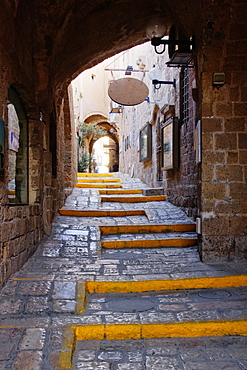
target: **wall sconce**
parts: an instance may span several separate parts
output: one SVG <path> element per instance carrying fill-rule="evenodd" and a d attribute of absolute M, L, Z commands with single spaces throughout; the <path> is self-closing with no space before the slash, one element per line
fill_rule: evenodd
<path fill-rule="evenodd" d="M 224 85 L 225 83 L 225 73 L 223 72 L 221 73 L 213 73 L 213 86 L 218 88 Z"/>
<path fill-rule="evenodd" d="M 165 45 L 185 46 L 194 46 L 194 40 L 180 39 L 174 39 L 170 37 L 169 36 L 169 40 L 165 39 L 161 39 L 166 35 L 167 31 L 167 28 L 163 18 L 160 16 L 156 16 L 152 18 L 151 18 L 146 28 L 146 34 L 149 39 L 151 39 L 151 43 L 154 47 L 157 54 L 162 54 L 165 50 Z M 161 45 L 163 45 L 163 49 L 160 51 L 156 48 Z"/>
<path fill-rule="evenodd" d="M 153 84 L 155 89 L 160 89 L 161 85 L 163 84 L 167 84 L 173 85 L 174 88 L 176 88 L 176 79 L 175 79 L 172 81 L 162 81 L 162 74 L 161 70 L 157 67 L 153 66 L 153 68 L 151 68 L 148 74 L 149 78 L 152 80 L 152 84 Z"/>

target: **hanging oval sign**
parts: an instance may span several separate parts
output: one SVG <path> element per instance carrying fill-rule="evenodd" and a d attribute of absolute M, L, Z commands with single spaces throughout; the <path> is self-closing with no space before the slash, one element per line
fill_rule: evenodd
<path fill-rule="evenodd" d="M 115 102 L 122 105 L 130 106 L 139 104 L 143 102 L 148 96 L 149 90 L 146 84 L 139 80 L 134 78 L 121 78 L 110 83 L 109 87 L 108 92 L 109 97 Z"/>

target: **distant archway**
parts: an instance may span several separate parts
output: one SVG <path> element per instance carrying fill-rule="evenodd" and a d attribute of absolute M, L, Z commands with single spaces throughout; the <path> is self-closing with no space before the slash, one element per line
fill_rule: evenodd
<path fill-rule="evenodd" d="M 28 118 L 23 103 L 15 89 L 11 86 L 9 89 L 8 96 L 10 103 L 8 106 L 9 144 L 9 162 L 8 171 L 9 175 L 8 188 L 8 196 L 10 204 L 28 204 Z"/>

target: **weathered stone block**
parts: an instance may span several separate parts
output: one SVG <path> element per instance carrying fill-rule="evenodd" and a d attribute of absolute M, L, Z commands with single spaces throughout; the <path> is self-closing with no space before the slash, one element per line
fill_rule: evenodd
<path fill-rule="evenodd" d="M 217 165 L 216 168 L 216 180 L 223 181 L 230 181 L 235 182 L 237 181 L 242 182 L 243 180 L 243 170 L 242 166 L 238 165 L 228 165 L 221 166 Z"/>
<path fill-rule="evenodd" d="M 214 217 L 204 218 L 202 222 L 202 230 L 204 235 L 213 235 L 217 236 L 222 235 L 228 235 L 229 233 L 229 221 L 228 217 L 224 216 L 216 216 Z"/>
<path fill-rule="evenodd" d="M 234 239 L 233 237 L 225 236 L 205 236 L 203 237 L 202 248 L 202 258 L 203 262 L 229 261 L 229 254 L 231 249 L 233 245 Z"/>
<path fill-rule="evenodd" d="M 237 151 L 228 151 L 227 154 L 227 163 L 230 164 L 237 164 L 239 161 L 239 152 Z"/>
<path fill-rule="evenodd" d="M 246 236 L 244 237 L 236 237 L 235 240 L 235 258 L 243 259 L 247 259 L 247 238 Z"/>
<path fill-rule="evenodd" d="M 229 167 L 228 165 L 229 181 L 236 182 L 243 182 L 243 167 L 239 165 L 230 165 Z"/>
<path fill-rule="evenodd" d="M 210 132 L 222 131 L 222 120 L 220 119 L 207 118 L 203 118 L 202 123 L 202 131 L 203 133 Z"/>
<path fill-rule="evenodd" d="M 225 162 L 225 154 L 221 152 L 213 151 L 203 151 L 203 164 L 211 164 L 220 163 L 224 164 Z"/>
<path fill-rule="evenodd" d="M 216 165 L 216 180 L 223 181 L 224 181 L 228 180 L 228 169 L 226 165 L 220 166 L 221 165 Z"/>
<path fill-rule="evenodd" d="M 229 187 L 230 189 L 230 197 L 233 199 L 246 199 L 247 195 L 247 184 L 245 183 L 230 183 Z"/>
<path fill-rule="evenodd" d="M 234 114 L 237 116 L 246 116 L 247 114 L 247 103 L 245 102 L 235 102 L 234 105 Z"/>
<path fill-rule="evenodd" d="M 233 106 L 233 104 L 231 102 L 229 103 L 216 102 L 216 112 L 215 112 L 217 116 L 228 117 L 232 116 Z"/>
<path fill-rule="evenodd" d="M 245 123 L 245 118 L 229 118 L 225 119 L 225 126 L 226 132 L 238 132 L 245 131 L 245 127 L 246 121 Z"/>
<path fill-rule="evenodd" d="M 212 164 L 207 165 L 206 163 L 202 168 L 202 181 L 211 181 L 214 177 L 214 168 Z"/>
<path fill-rule="evenodd" d="M 213 112 L 213 104 L 212 102 L 208 103 L 203 102 L 202 105 L 202 116 L 205 117 L 212 117 L 214 115 Z"/>
<path fill-rule="evenodd" d="M 213 146 L 213 134 L 211 133 L 203 133 L 202 136 L 202 146 L 203 150 L 211 150 Z"/>
<path fill-rule="evenodd" d="M 240 98 L 240 91 L 239 87 L 234 87 L 230 88 L 230 100 L 234 102 L 239 100 Z"/>
<path fill-rule="evenodd" d="M 240 133 L 238 134 L 239 138 L 239 149 L 247 149 L 247 133 Z"/>
<path fill-rule="evenodd" d="M 237 134 L 233 133 L 225 133 L 221 134 L 215 134 L 215 149 L 218 150 L 224 150 L 228 149 L 232 150 L 237 149 Z"/>
<path fill-rule="evenodd" d="M 232 217 L 231 221 L 230 230 L 230 235 L 237 236 L 243 236 L 247 237 L 247 217 L 245 216 L 234 216 L 236 217 Z"/>
<path fill-rule="evenodd" d="M 214 199 L 221 200 L 226 198 L 226 185 L 221 183 L 215 183 L 206 182 L 202 183 L 202 197 L 208 199 Z"/>

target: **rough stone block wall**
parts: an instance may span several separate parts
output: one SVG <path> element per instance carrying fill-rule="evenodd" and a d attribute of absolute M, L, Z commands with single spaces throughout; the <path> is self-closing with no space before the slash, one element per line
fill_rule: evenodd
<path fill-rule="evenodd" d="M 19 206 L 6 208 L 4 211 L 3 217 L 1 217 L 0 228 L 1 247 L 0 250 L 1 257 L 0 270 L 0 285 L 14 273 L 19 270 L 31 255 L 32 255 L 36 248 L 37 243 L 41 240 L 42 232 L 42 217 L 39 205 L 34 205 L 32 206 Z"/>
<path fill-rule="evenodd" d="M 205 70 L 202 77 L 203 89 L 202 114 L 202 185 L 201 192 L 202 210 L 201 214 L 202 220 L 202 241 L 201 252 L 203 260 L 206 261 L 242 259 L 247 257 L 247 126 L 247 98 L 246 45 L 247 41 L 246 20 L 247 4 L 243 1 L 233 1 L 231 5 L 227 2 L 224 6 L 225 15 L 217 19 L 216 14 L 222 14 L 223 4 L 218 4 L 212 10 L 209 6 L 209 11 L 213 11 L 216 19 L 213 25 L 211 42 L 203 49 L 204 65 Z M 218 88 L 212 86 L 212 77 L 214 72 L 225 72 L 225 85 Z"/>
<path fill-rule="evenodd" d="M 21 2 L 17 1 L 11 2 L 4 0 L 1 4 L 0 23 L 1 21 L 0 36 L 0 118 L 5 122 L 5 152 L 4 175 L 0 177 L 0 286 L 13 274 L 19 270 L 32 254 L 43 237 L 51 232 L 51 223 L 58 210 L 63 204 L 65 197 L 64 186 L 72 186 L 72 181 L 64 180 L 64 146 L 68 154 L 72 131 L 64 132 L 64 125 L 71 126 L 68 105 L 65 115 L 63 102 L 59 91 L 54 97 L 50 88 L 47 73 L 47 64 L 43 62 L 47 55 L 47 49 L 37 48 L 37 42 L 46 44 L 47 40 L 42 33 L 37 41 L 34 22 L 35 14 L 32 1 Z M 28 194 L 28 205 L 18 205 L 12 206 L 8 204 L 8 183 L 10 176 L 10 160 L 8 146 L 8 119 L 7 108 L 8 90 L 11 85 L 15 88 L 22 102 L 27 115 L 28 123 L 28 176 L 29 183 Z M 52 178 L 52 161 L 49 142 L 49 117 L 55 104 L 57 109 L 59 120 L 56 133 L 58 145 L 57 152 L 57 165 L 58 169 L 56 178 Z M 72 157 L 67 155 L 67 167 Z M 67 139 L 68 144 L 64 145 Z"/>

